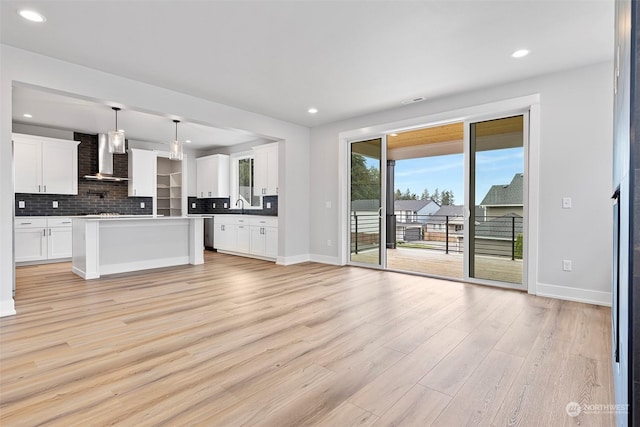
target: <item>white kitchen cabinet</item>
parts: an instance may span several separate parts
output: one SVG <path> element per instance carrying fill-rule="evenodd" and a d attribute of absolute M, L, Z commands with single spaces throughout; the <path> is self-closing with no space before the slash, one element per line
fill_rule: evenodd
<path fill-rule="evenodd" d="M 15 222 L 15 262 L 27 262 L 42 261 L 69 258 L 72 256 L 72 226 L 71 219 L 66 217 L 50 217 L 46 218 L 38 217 L 16 217 Z"/>
<path fill-rule="evenodd" d="M 251 245 L 249 254 L 265 257 L 272 258 L 277 258 L 277 233 L 278 235 L 277 221 L 277 217 L 254 217 L 249 219 L 250 223 L 251 237 L 250 243 Z"/>
<path fill-rule="evenodd" d="M 277 258 L 277 236 L 278 232 L 277 217 L 271 217 L 248 215 L 216 215 L 214 218 L 215 229 L 214 234 L 214 247 L 218 250 L 235 254 L 274 260 Z"/>
<path fill-rule="evenodd" d="M 137 149 L 129 149 L 128 154 L 128 175 L 129 179 L 128 184 L 128 197 L 151 197 L 155 196 L 156 190 L 156 182 L 157 154 L 152 151 Z"/>
<path fill-rule="evenodd" d="M 47 259 L 71 258 L 72 254 L 72 222 L 70 218 L 64 217 L 48 218 L 47 223 L 48 228 L 47 235 Z"/>
<path fill-rule="evenodd" d="M 15 218 L 15 261 L 19 262 L 47 260 L 47 228 L 46 219 L 25 217 L 20 219 Z"/>
<path fill-rule="evenodd" d="M 229 165 L 230 163 L 228 155 L 218 154 L 202 157 L 196 159 L 196 194 L 197 198 L 224 198 L 229 197 Z"/>
<path fill-rule="evenodd" d="M 236 250 L 237 242 L 237 226 L 233 218 L 222 216 L 214 216 L 214 247 L 221 250 L 234 251 Z"/>
<path fill-rule="evenodd" d="M 13 134 L 14 148 L 15 180 L 15 193 L 32 193 L 65 194 L 77 195 L 78 165 L 78 141 L 71 141 L 21 134 Z"/>
<path fill-rule="evenodd" d="M 278 143 L 272 143 L 253 147 L 254 155 L 254 186 L 255 190 L 258 195 L 278 195 L 278 163 L 279 147 Z"/>
<path fill-rule="evenodd" d="M 237 225 L 237 236 L 236 251 L 242 253 L 250 253 L 250 227 L 246 224 Z"/>

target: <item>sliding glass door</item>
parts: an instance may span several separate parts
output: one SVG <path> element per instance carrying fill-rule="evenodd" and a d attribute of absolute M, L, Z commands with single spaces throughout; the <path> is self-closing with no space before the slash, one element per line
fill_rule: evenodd
<path fill-rule="evenodd" d="M 527 235 L 527 178 L 528 112 L 515 115 L 482 121 L 454 122 L 442 125 L 409 130 L 377 138 L 351 142 L 348 147 L 349 165 L 349 217 L 348 221 L 349 263 L 353 264 L 467 280 L 471 282 L 526 289 Z M 402 184 L 403 188 L 394 188 L 394 182 Z M 464 192 L 461 178 L 465 174 Z"/>
<path fill-rule="evenodd" d="M 350 163 L 350 196 L 349 200 L 350 214 L 349 222 L 350 262 L 354 264 L 359 264 L 377 267 L 385 267 L 385 255 L 384 251 L 385 233 L 384 221 L 385 213 L 384 205 L 385 201 L 384 185 L 386 157 L 385 137 L 361 141 L 351 142 L 349 147 Z"/>
<path fill-rule="evenodd" d="M 525 200 L 525 141 L 526 115 L 515 116 L 473 123 L 469 125 L 469 190 L 468 204 L 469 208 L 468 231 L 468 278 L 502 283 L 517 288 L 523 287 L 523 262 L 525 258 L 526 237 L 525 228 L 526 209 Z"/>

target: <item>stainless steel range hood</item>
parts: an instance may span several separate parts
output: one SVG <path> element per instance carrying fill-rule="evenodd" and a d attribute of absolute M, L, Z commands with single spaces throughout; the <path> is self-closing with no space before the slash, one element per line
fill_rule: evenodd
<path fill-rule="evenodd" d="M 123 181 L 128 181 L 128 178 L 124 177 L 113 177 L 113 154 L 109 152 L 108 145 L 108 134 L 98 134 L 98 172 L 94 175 L 86 175 L 82 178 L 93 180 L 116 181 L 116 182 Z"/>

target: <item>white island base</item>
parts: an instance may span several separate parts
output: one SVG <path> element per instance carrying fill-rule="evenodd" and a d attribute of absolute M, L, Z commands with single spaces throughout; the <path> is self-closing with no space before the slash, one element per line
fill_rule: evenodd
<path fill-rule="evenodd" d="M 203 237 L 203 219 L 196 217 L 132 217 L 84 218 L 73 218 L 72 243 L 72 271 L 84 279 L 96 279 L 103 275 L 187 264 L 200 264 L 204 263 L 203 252 L 204 248 Z"/>

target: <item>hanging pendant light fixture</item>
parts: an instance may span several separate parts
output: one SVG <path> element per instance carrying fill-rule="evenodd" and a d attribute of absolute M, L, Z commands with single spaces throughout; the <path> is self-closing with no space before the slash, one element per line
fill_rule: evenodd
<path fill-rule="evenodd" d="M 117 107 L 111 107 L 115 112 L 115 130 L 108 133 L 108 145 L 110 153 L 119 154 L 126 154 L 125 139 L 125 134 L 123 130 L 119 130 L 117 120 L 118 111 L 121 109 Z"/>
<path fill-rule="evenodd" d="M 183 147 L 182 143 L 178 139 L 178 131 L 177 131 L 179 120 L 172 120 L 175 124 L 175 137 L 174 141 L 170 142 L 169 158 L 172 160 L 179 160 L 179 161 L 183 160 Z"/>

